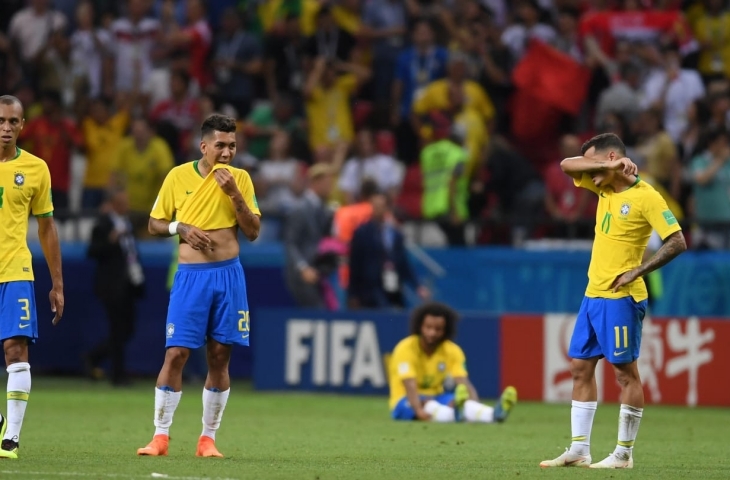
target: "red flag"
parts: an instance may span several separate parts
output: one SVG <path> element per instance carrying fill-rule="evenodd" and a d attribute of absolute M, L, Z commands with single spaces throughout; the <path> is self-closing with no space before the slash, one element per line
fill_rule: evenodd
<path fill-rule="evenodd" d="M 588 90 L 591 73 L 590 69 L 583 66 L 571 57 L 540 41 L 533 40 L 530 44 L 526 53 L 513 72 L 513 81 L 518 90 L 525 91 L 532 96 L 561 111 L 575 115 L 579 113 Z"/>

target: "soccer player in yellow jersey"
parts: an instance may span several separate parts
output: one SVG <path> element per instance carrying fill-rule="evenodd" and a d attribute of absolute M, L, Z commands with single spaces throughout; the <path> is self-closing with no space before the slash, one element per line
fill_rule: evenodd
<path fill-rule="evenodd" d="M 38 338 L 38 325 L 32 271 L 31 254 L 26 241 L 30 213 L 38 220 L 38 236 L 52 277 L 52 288 L 49 298 L 54 315 L 53 324 L 57 324 L 63 314 L 64 306 L 63 285 L 59 239 L 53 217 L 53 206 L 51 196 L 51 178 L 47 164 L 43 160 L 17 148 L 17 139 L 24 125 L 23 106 L 17 98 L 6 95 L 0 97 L 0 246 L 0 338 L 2 342 L 8 374 L 7 391 L 7 419 L 0 417 L 0 458 L 18 459 L 20 429 L 23 421 L 31 385 L 28 345 Z"/>
<path fill-rule="evenodd" d="M 427 303 L 414 310 L 411 319 L 411 335 L 398 343 L 393 352 L 389 362 L 390 406 L 392 418 L 396 420 L 419 420 L 441 422 L 465 421 L 488 423 L 504 421 L 517 401 L 517 393 L 514 387 L 507 387 L 494 408 L 478 402 L 477 391 L 468 379 L 465 355 L 461 348 L 452 341 L 458 316 L 453 309 L 441 303 Z M 456 384 L 453 393 L 447 392 L 445 387 L 450 387 L 449 383 Z"/>
<path fill-rule="evenodd" d="M 644 407 L 643 389 L 637 365 L 640 349 L 642 324 L 647 304 L 647 291 L 643 277 L 666 264 L 687 248 L 678 222 L 659 193 L 638 177 L 636 165 L 627 158 L 624 143 L 615 134 L 600 134 L 582 145 L 582 156 L 564 159 L 561 164 L 562 170 L 574 178 L 575 184 L 598 195 L 595 237 L 588 274 L 589 282 L 578 314 L 569 349 L 573 387 L 571 416 L 572 446 L 556 459 L 543 461 L 541 467 L 633 468 L 632 453 Z M 597 404 L 596 365 L 602 357 L 612 364 L 617 381 L 621 387 L 618 441 L 614 452 L 600 462 L 591 465 L 590 436 Z M 654 229 L 664 243 L 652 257 L 642 262 L 643 255 Z"/>
<path fill-rule="evenodd" d="M 204 457 L 222 457 L 215 445 L 215 436 L 231 390 L 228 367 L 233 344 L 248 346 L 249 342 L 249 315 L 244 274 L 239 258 L 238 229 L 252 242 L 258 237 L 260 226 L 260 216 L 251 179 L 247 172 L 229 165 L 236 152 L 235 119 L 214 113 L 202 123 L 200 147 L 202 159 L 173 168 L 165 179 L 153 208 L 149 222 L 149 233 L 158 236 L 179 235 L 178 270 L 175 275 L 171 292 L 166 327 L 166 356 L 155 388 L 154 438 L 146 447 L 138 449 L 138 455 L 160 456 L 168 454 L 169 432 L 175 410 L 181 398 L 182 372 L 191 350 L 207 344 L 208 374 L 203 391 L 203 430 L 198 442 L 196 455 Z"/>

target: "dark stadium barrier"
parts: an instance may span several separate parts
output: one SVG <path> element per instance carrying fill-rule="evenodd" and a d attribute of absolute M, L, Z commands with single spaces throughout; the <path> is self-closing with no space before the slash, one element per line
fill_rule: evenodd
<path fill-rule="evenodd" d="M 299 390 L 348 393 L 387 394 L 387 364 L 394 346 L 409 334 L 408 316 L 399 312 L 323 312 L 292 309 L 261 309 L 256 312 L 259 321 L 255 328 L 255 338 L 252 342 L 254 357 L 254 387 L 261 390 Z M 499 369 L 500 349 L 499 320 L 495 315 L 463 314 L 457 330 L 456 342 L 464 349 L 470 378 L 482 397 L 493 398 L 499 395 Z"/>
<path fill-rule="evenodd" d="M 643 321 L 641 351 L 638 364 L 644 387 L 646 404 L 659 404 L 717 406 L 730 406 L 730 390 L 728 386 L 730 358 L 730 319 L 648 317 Z M 567 352 L 576 314 L 548 314 L 544 315 L 504 315 L 501 320 L 501 382 L 503 386 L 510 384 L 516 386 L 521 399 L 552 402 L 567 402 L 571 399 L 572 381 L 570 371 L 570 359 Z M 596 373 L 599 401 L 619 402 L 619 389 L 611 366 L 602 360 Z"/>

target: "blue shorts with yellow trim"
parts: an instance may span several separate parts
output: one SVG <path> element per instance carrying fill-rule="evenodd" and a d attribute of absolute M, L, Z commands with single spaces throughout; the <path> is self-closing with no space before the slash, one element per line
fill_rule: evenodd
<path fill-rule="evenodd" d="M 249 346 L 249 309 L 247 300 L 245 279 L 243 269 L 238 258 L 229 260 L 220 262 L 196 264 L 180 264 L 174 277 L 168 310 L 166 328 L 166 348 L 173 347 L 199 348 L 210 338 L 222 344 L 229 345 L 235 344 Z"/>
<path fill-rule="evenodd" d="M 33 281 L 13 281 L 0 284 L 0 341 L 15 337 L 27 337 L 32 344 L 38 337 L 38 327 L 34 289 Z"/>
<path fill-rule="evenodd" d="M 400 400 L 392 410 L 391 415 L 394 420 L 416 420 L 416 415 L 415 411 L 411 406 L 406 396 L 400 399 Z M 434 400 L 442 405 L 449 406 L 454 400 L 454 393 L 445 393 L 434 397 L 420 396 L 421 401 Z"/>
<path fill-rule="evenodd" d="M 642 323 L 647 309 L 647 300 L 636 302 L 632 297 L 628 296 L 617 299 L 595 298 L 585 297 L 578 313 L 568 353 L 571 358 L 586 359 L 597 357 L 605 357 L 607 361 L 613 364 L 629 363 L 639 358 L 641 342 Z"/>

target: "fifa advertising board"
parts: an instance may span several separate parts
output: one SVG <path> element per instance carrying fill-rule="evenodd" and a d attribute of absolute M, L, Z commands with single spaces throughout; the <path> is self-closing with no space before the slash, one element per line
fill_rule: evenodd
<path fill-rule="evenodd" d="M 409 319 L 405 313 L 371 312 L 324 312 L 293 309 L 258 309 L 253 313 L 255 320 L 252 324 L 252 345 L 254 356 L 254 387 L 263 390 L 297 390 L 377 394 L 385 394 L 388 390 L 388 360 L 393 349 L 399 341 L 409 335 Z M 499 320 L 497 316 L 483 315 L 463 315 L 458 325 L 456 341 L 466 353 L 468 374 L 482 396 L 497 397 L 499 384 Z"/>
<path fill-rule="evenodd" d="M 651 318 L 647 316 L 643 321 L 641 349 L 638 364 L 647 403 L 697 406 L 730 406 L 730 347 L 730 319 L 696 318 Z M 501 384 L 517 386 L 521 399 L 553 402 L 565 402 L 571 399 L 572 383 L 568 350 L 576 314 L 548 314 L 544 315 L 504 315 L 501 321 L 501 338 L 503 353 L 501 360 Z M 618 402 L 620 391 L 611 366 L 602 360 L 596 371 L 599 401 Z"/>

